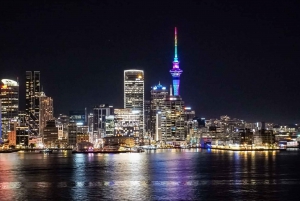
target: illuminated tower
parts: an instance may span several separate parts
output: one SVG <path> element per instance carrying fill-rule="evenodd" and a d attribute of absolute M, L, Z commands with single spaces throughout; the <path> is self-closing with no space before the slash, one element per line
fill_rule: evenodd
<path fill-rule="evenodd" d="M 173 63 L 173 67 L 170 71 L 171 74 L 173 78 L 173 84 L 174 96 L 179 96 L 180 77 L 180 76 L 183 71 L 179 68 L 179 63 L 177 55 L 177 29 L 175 26 L 175 55 Z"/>

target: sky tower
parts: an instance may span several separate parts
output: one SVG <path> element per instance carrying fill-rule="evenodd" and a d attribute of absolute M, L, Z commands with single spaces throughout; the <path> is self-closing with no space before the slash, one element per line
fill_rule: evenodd
<path fill-rule="evenodd" d="M 170 71 L 171 74 L 173 78 L 173 84 L 174 96 L 179 96 L 180 77 L 181 73 L 183 72 L 179 67 L 179 63 L 177 55 L 177 27 L 175 27 L 175 54 L 173 63 L 173 67 Z"/>

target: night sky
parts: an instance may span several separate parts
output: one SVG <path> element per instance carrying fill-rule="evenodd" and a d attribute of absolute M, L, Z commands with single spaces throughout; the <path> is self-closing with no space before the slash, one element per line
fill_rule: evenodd
<path fill-rule="evenodd" d="M 65 1 L 42 0 L 38 1 L 0 1 L 0 78 L 20 79 L 20 109 L 25 110 L 25 70 L 41 70 L 41 81 L 46 95 L 54 99 L 55 116 L 61 113 L 68 114 L 68 110 L 78 110 L 87 107 L 90 111 L 93 106 L 105 103 L 113 104 L 115 108 L 123 108 L 123 69 L 141 69 L 145 71 L 145 85 L 146 99 L 150 97 L 150 87 L 160 82 L 168 88 L 172 81 L 169 71 L 172 67 L 174 52 L 174 26 L 178 27 L 178 55 L 182 72 L 181 79 L 181 94 L 187 106 L 191 106 L 199 117 L 217 118 L 221 115 L 227 115 L 251 122 L 262 121 L 280 123 L 300 123 L 299 105 L 300 95 L 299 87 L 300 65 L 300 24 L 299 3 L 295 1 L 218 1 L 185 1 L 181 2 L 166 0 L 161 3 L 144 3 L 147 1 L 108 1 L 89 0 L 72 2 Z"/>

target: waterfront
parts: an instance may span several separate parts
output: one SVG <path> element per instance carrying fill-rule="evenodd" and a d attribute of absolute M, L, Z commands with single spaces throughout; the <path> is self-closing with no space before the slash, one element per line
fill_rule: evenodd
<path fill-rule="evenodd" d="M 298 190 L 300 186 L 299 158 L 300 152 L 296 150 L 283 152 L 275 151 L 238 152 L 217 150 L 185 149 L 172 149 L 166 150 L 147 151 L 143 153 L 99 154 L 71 154 L 71 152 L 63 152 L 50 154 L 30 153 L 16 153 L 0 154 L 0 200 L 298 200 Z"/>

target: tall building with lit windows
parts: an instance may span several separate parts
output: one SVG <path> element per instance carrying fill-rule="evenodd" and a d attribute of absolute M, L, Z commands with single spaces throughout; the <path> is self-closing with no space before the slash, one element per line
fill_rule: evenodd
<path fill-rule="evenodd" d="M 164 99 L 164 100 L 161 107 L 161 130 L 162 140 L 167 141 L 175 141 L 182 140 L 180 141 L 186 140 L 185 123 L 185 117 L 184 102 L 180 96 L 169 96 Z"/>
<path fill-rule="evenodd" d="M 41 92 L 40 95 L 40 114 L 39 116 L 40 120 L 39 133 L 43 136 L 44 129 L 46 126 L 47 121 L 53 120 L 54 119 L 53 114 L 53 99 L 51 97 L 47 97 L 45 93 L 43 92 Z"/>
<path fill-rule="evenodd" d="M 25 109 L 26 113 L 26 123 L 28 127 L 29 131 L 29 135 L 35 135 L 35 136 L 39 135 L 40 107 L 40 94 L 41 90 L 40 83 L 40 71 L 26 71 L 26 105 Z"/>
<path fill-rule="evenodd" d="M 0 113 L 2 118 L 1 119 L 0 117 L 2 126 L 1 129 L 2 137 L 3 139 L 7 139 L 8 135 L 7 135 L 10 130 L 10 126 L 12 121 L 17 121 L 19 109 L 19 86 L 18 82 L 13 80 L 7 79 L 2 79 L 1 82 L 1 91 L 0 96 L 1 104 L 1 109 Z M 0 137 L 1 139 L 1 134 Z"/>
<path fill-rule="evenodd" d="M 100 104 L 99 106 L 95 106 L 93 109 L 93 139 L 98 139 L 106 137 L 108 133 L 108 136 L 112 136 L 114 134 L 108 130 L 106 130 L 107 117 L 113 115 L 113 106 L 108 104 Z"/>
<path fill-rule="evenodd" d="M 150 112 L 151 120 L 150 128 L 151 130 L 152 136 L 156 136 L 153 134 L 155 134 L 157 130 L 157 126 L 159 126 L 160 125 L 156 125 L 158 120 L 157 119 L 157 114 L 161 112 L 162 105 L 164 102 L 169 93 L 168 92 L 167 88 L 159 83 L 159 84 L 152 87 L 151 88 Z"/>
<path fill-rule="evenodd" d="M 134 69 L 130 70 L 125 70 L 124 73 L 124 108 L 132 109 L 133 111 L 137 111 L 139 114 L 140 130 L 139 134 L 141 135 L 139 137 L 142 139 L 145 133 L 144 128 L 145 123 L 144 122 L 145 119 L 144 114 L 145 114 L 144 109 L 144 71 L 142 70 L 137 70 Z"/>

